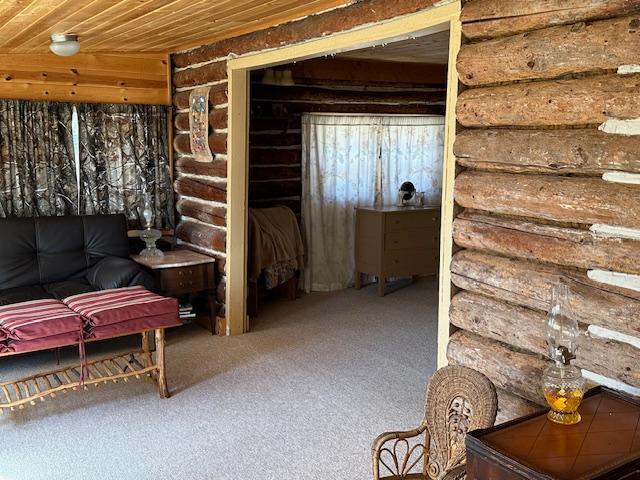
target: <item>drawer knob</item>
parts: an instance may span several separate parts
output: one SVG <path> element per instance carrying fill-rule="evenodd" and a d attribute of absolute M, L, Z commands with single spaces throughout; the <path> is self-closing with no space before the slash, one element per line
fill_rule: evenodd
<path fill-rule="evenodd" d="M 183 275 L 183 271 L 179 270 L 178 272 L 179 276 L 182 276 Z"/>

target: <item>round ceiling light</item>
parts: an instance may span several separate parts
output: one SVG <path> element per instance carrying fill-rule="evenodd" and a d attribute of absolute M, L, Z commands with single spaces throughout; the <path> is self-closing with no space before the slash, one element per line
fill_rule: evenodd
<path fill-rule="evenodd" d="M 57 34 L 55 33 L 51 35 L 51 43 L 49 47 L 54 54 L 61 56 L 71 56 L 77 53 L 80 49 L 79 37 L 75 34 Z"/>

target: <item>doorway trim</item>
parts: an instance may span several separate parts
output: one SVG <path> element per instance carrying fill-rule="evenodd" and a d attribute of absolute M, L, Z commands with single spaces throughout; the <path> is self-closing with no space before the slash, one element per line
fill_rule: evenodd
<path fill-rule="evenodd" d="M 451 277 L 449 268 L 452 255 L 452 228 L 454 208 L 453 195 L 455 172 L 455 158 L 453 152 L 456 128 L 455 107 L 458 91 L 456 60 L 461 41 L 460 0 L 445 0 L 426 10 L 370 25 L 297 44 L 235 58 L 228 61 L 228 122 L 227 223 L 226 297 L 227 335 L 236 335 L 248 331 L 246 308 L 247 279 L 246 274 L 247 249 L 248 197 L 249 76 L 251 70 L 270 67 L 327 55 L 450 30 L 447 82 L 445 125 L 445 150 L 443 170 L 443 194 L 442 198 L 439 281 L 438 330 L 438 368 L 446 364 L 446 348 L 450 332 L 449 318 L 448 314 L 451 296 Z"/>

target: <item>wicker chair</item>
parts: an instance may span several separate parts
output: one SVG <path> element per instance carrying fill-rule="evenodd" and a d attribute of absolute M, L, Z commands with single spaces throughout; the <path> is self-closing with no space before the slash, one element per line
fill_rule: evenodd
<path fill-rule="evenodd" d="M 374 442 L 372 449 L 374 480 L 378 480 L 382 478 L 398 480 L 403 479 L 462 480 L 466 478 L 465 467 L 465 437 L 467 432 L 475 429 L 491 427 L 494 423 L 497 411 L 497 400 L 495 387 L 484 375 L 472 369 L 460 366 L 447 366 L 437 371 L 432 378 L 427 389 L 424 418 L 421 425 L 415 429 L 404 432 L 389 432 L 381 434 Z M 381 477 L 381 469 L 392 476 Z M 419 436 L 424 433 L 424 443 Z M 409 441 L 417 437 L 417 441 Z"/>

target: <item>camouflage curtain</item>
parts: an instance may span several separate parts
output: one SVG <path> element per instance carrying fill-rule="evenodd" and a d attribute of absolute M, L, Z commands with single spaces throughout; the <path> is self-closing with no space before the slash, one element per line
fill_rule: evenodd
<path fill-rule="evenodd" d="M 77 213 L 77 183 L 73 151 L 71 127 L 72 105 L 67 103 L 15 100 L 0 100 L 0 217 L 23 217 L 68 215 Z"/>
<path fill-rule="evenodd" d="M 155 202 L 156 228 L 174 228 L 173 192 L 169 167 L 167 137 L 167 107 L 148 105 L 122 105 L 78 104 L 80 139 L 81 197 L 81 212 L 86 213 L 125 213 L 132 228 L 140 228 L 140 208 L 144 203 L 144 195 L 148 193 Z"/>

